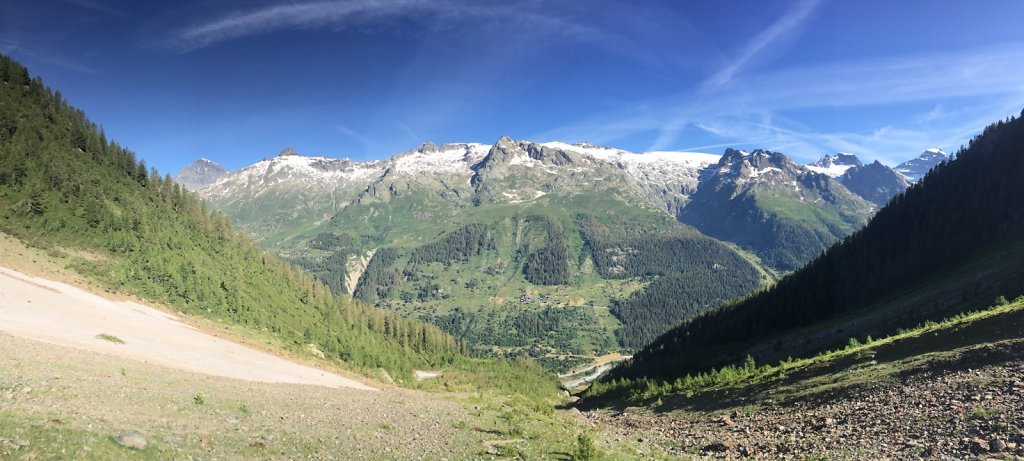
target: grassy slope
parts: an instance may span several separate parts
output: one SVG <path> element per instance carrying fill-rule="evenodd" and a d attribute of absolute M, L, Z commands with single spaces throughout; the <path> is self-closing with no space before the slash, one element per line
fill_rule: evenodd
<path fill-rule="evenodd" d="M 809 357 L 783 360 L 774 365 L 756 365 L 752 367 L 726 367 L 701 376 L 688 376 L 672 381 L 643 380 L 632 382 L 621 381 L 599 384 L 587 392 L 596 397 L 587 401 L 588 405 L 662 402 L 657 404 L 660 410 L 682 407 L 703 411 L 710 411 L 739 403 L 750 405 L 789 403 L 810 398 L 823 398 L 855 388 L 889 384 L 899 375 L 959 361 L 965 355 L 972 357 L 966 366 L 980 366 L 986 359 L 973 351 L 983 351 L 1001 347 L 1024 347 L 1024 296 L 1012 302 L 1001 303 L 985 309 L 956 315 L 940 322 L 929 322 L 887 337 L 849 343 L 844 347 Z M 1010 359 L 1002 354 L 987 359 L 996 361 Z"/>

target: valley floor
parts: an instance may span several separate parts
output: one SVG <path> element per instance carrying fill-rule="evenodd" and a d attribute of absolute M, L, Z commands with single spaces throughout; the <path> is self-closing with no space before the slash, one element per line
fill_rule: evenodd
<path fill-rule="evenodd" d="M 690 397 L 671 395 L 647 410 L 635 407 L 582 412 L 594 424 L 608 427 L 607 442 L 636 441 L 680 457 L 787 459 L 1024 459 L 1024 340 L 1012 340 L 918 357 L 897 364 L 868 361 L 837 375 L 826 374 L 767 386 L 755 386 Z"/>

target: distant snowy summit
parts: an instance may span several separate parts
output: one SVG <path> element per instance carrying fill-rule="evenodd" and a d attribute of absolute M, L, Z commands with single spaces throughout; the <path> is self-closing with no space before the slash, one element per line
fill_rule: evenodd
<path fill-rule="evenodd" d="M 866 165 L 855 155 L 847 153 L 839 153 L 831 155 L 826 155 L 817 161 L 807 165 L 809 170 L 832 177 L 837 180 L 851 191 L 878 206 L 884 206 L 894 196 L 909 187 L 912 181 L 896 170 L 877 161 Z"/>
<path fill-rule="evenodd" d="M 173 178 L 174 181 L 189 190 L 194 191 L 212 184 L 230 172 L 218 164 L 205 158 L 200 158 L 178 172 Z"/>
<path fill-rule="evenodd" d="M 902 163 L 896 166 L 895 170 L 899 172 L 914 182 L 919 181 L 932 168 L 949 159 L 949 157 L 945 152 L 938 148 L 929 148 L 917 157 Z"/>
<path fill-rule="evenodd" d="M 863 164 L 856 155 L 847 153 L 838 153 L 833 155 L 826 155 L 817 161 L 807 165 L 807 168 L 818 173 L 824 174 L 834 178 L 838 178 L 848 171 L 850 168 L 863 166 Z"/>

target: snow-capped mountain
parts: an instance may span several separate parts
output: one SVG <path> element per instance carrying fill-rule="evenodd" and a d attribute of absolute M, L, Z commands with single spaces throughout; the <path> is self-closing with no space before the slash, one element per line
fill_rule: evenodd
<path fill-rule="evenodd" d="M 813 171 L 830 176 L 830 177 L 837 178 L 847 172 L 850 168 L 863 166 L 863 164 L 856 155 L 845 153 L 838 153 L 833 155 L 826 155 L 817 161 L 807 165 L 807 168 Z"/>
<path fill-rule="evenodd" d="M 686 204 L 690 196 L 697 188 L 700 171 L 718 162 L 722 155 L 693 152 L 667 151 L 658 151 L 639 154 L 613 148 L 596 146 L 587 143 L 569 144 L 558 142 L 548 142 L 541 145 L 548 147 L 577 152 L 608 162 L 635 178 L 639 185 L 649 196 L 663 204 L 667 212 L 675 217 Z"/>
<path fill-rule="evenodd" d="M 929 148 L 917 157 L 902 163 L 896 166 L 895 170 L 899 172 L 908 178 L 913 182 L 919 181 L 932 168 L 940 163 L 949 159 L 949 157 L 945 152 L 938 148 Z"/>
<path fill-rule="evenodd" d="M 764 150 L 746 151 L 727 149 L 718 163 L 703 171 L 699 184 L 689 203 L 678 216 L 680 220 L 713 237 L 737 243 L 753 251 L 772 267 L 787 270 L 795 269 L 835 242 L 861 226 L 874 211 L 875 207 L 831 177 L 794 162 L 783 154 Z"/>
<path fill-rule="evenodd" d="M 173 180 L 177 183 L 189 190 L 195 190 L 211 184 L 215 182 L 220 178 L 229 173 L 227 170 L 220 165 L 210 160 L 204 158 L 200 158 L 181 170 L 174 176 Z"/>
<path fill-rule="evenodd" d="M 707 154 L 679 152 L 636 153 L 583 143 L 569 144 L 558 142 L 537 143 L 528 141 L 516 141 L 506 137 L 499 140 L 475 169 L 473 184 L 481 201 L 517 203 L 536 199 L 549 193 L 571 194 L 583 191 L 610 190 L 633 197 L 638 201 L 656 205 L 672 213 L 686 202 L 696 186 L 700 170 L 717 161 L 719 156 Z"/>
<path fill-rule="evenodd" d="M 436 145 L 429 143 L 382 160 L 358 161 L 299 155 L 289 149 L 276 156 L 224 176 L 197 192 L 231 217 L 260 241 L 279 242 L 288 237 L 281 231 L 322 222 L 352 203 L 386 202 L 396 195 L 414 193 L 435 198 L 452 206 L 467 206 L 471 201 L 514 204 L 534 201 L 549 193 L 569 194 L 582 190 L 613 188 L 647 204 L 662 207 L 674 215 L 695 189 L 700 170 L 717 161 L 720 156 L 700 153 L 674 152 L 637 153 L 585 144 L 519 142 L 503 136 L 493 145 L 470 143 Z"/>
<path fill-rule="evenodd" d="M 753 249 L 775 268 L 793 269 L 862 224 L 875 209 L 909 184 L 897 173 L 881 164 L 865 165 L 853 154 L 828 155 L 810 165 L 800 165 L 781 153 L 762 150 L 749 152 L 727 149 L 724 155 L 690 152 L 637 153 L 585 143 L 533 142 L 503 137 L 493 144 L 465 143 L 438 145 L 428 143 L 385 159 L 365 161 L 296 155 L 292 150 L 226 175 L 197 192 L 268 247 L 284 247 L 288 239 L 331 220 L 372 220 L 373 213 L 384 213 L 400 221 L 408 214 L 416 222 L 459 218 L 462 209 L 484 205 L 523 207 L 559 196 L 563 199 L 585 194 L 613 197 L 637 207 L 658 209 L 715 237 Z M 337 217 L 340 212 L 354 206 L 375 208 L 362 214 Z M 799 242 L 800 249 L 790 251 L 790 242 Z"/>

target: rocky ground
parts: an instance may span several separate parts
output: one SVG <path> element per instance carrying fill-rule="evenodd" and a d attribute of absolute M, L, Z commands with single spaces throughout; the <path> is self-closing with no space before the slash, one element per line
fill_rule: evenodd
<path fill-rule="evenodd" d="M 771 403 L 738 404 L 727 402 L 700 402 L 701 396 L 662 404 L 652 409 L 627 408 L 623 411 L 613 410 L 585 411 L 582 415 L 595 425 L 606 426 L 609 442 L 636 441 L 651 448 L 659 448 L 674 456 L 686 457 L 776 459 L 1024 459 L 1024 363 L 1020 360 L 1024 347 L 1018 342 L 972 349 L 956 356 L 879 378 L 876 383 Z M 709 413 L 698 408 L 716 408 Z"/>

